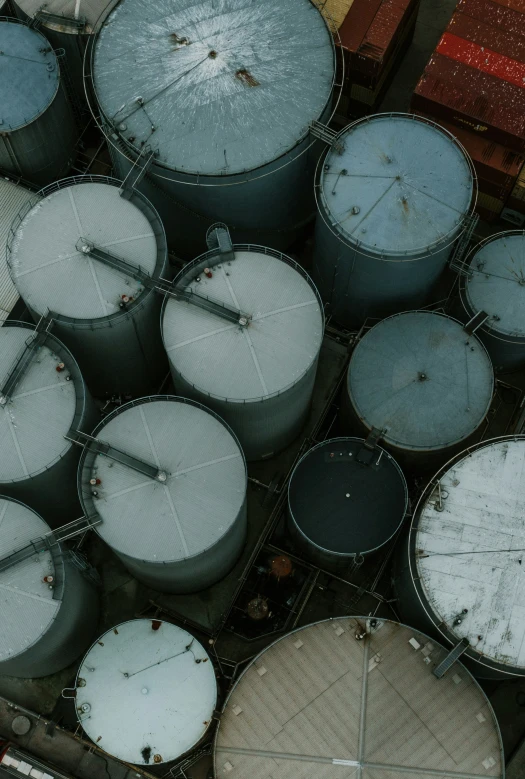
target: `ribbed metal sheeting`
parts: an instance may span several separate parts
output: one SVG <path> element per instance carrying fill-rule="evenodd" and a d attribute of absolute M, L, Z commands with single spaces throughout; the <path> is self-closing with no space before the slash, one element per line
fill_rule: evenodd
<path fill-rule="evenodd" d="M 221 419 L 207 409 L 186 399 L 169 396 L 155 396 L 125 405 L 106 418 L 94 431 L 94 436 L 118 449 L 159 467 L 168 477 L 161 482 L 87 449 L 81 459 L 79 470 L 79 491 L 86 514 L 99 514 L 103 521 L 96 531 L 136 577 L 153 588 L 166 592 L 193 592 L 206 588 L 226 575 L 235 563 L 242 549 L 246 533 L 246 465 L 239 443 Z M 101 482 L 93 487 L 89 482 L 93 479 Z"/>
<path fill-rule="evenodd" d="M 494 385 L 493 371 L 489 356 L 479 340 L 465 331 L 462 324 L 450 317 L 437 313 L 417 311 L 392 316 L 374 326 L 359 342 L 352 355 L 347 376 L 347 389 L 351 418 L 356 425 L 369 433 L 373 430 L 381 433 L 381 441 L 389 450 L 419 466 L 432 465 L 432 459 L 443 457 L 466 442 L 482 425 L 491 404 Z"/>
<path fill-rule="evenodd" d="M 73 430 L 90 432 L 96 421 L 96 411 L 77 364 L 72 355 L 62 343 L 52 335 L 48 335 L 44 345 L 40 347 L 7 403 L 0 406 L 0 493 L 25 502 L 42 515 L 52 527 L 74 520 L 81 514 L 75 483 L 75 477 L 79 459 L 79 449 L 65 438 Z M 0 329 L 0 385 L 4 384 L 28 342 L 32 340 L 35 330 L 30 324 L 7 321 Z M 57 371 L 60 363 L 64 364 L 64 370 Z"/>
<path fill-rule="evenodd" d="M 360 327 L 367 317 L 379 318 L 426 304 L 452 250 L 454 242 L 464 228 L 464 218 L 468 215 L 474 196 L 473 167 L 468 155 L 453 136 L 429 120 L 403 114 L 385 114 L 365 118 L 342 130 L 318 167 L 316 186 L 318 213 L 316 227 L 313 277 L 335 320 L 346 327 Z"/>
<path fill-rule="evenodd" d="M 15 176 L 20 176 L 40 186 L 44 186 L 67 174 L 72 164 L 77 133 L 71 108 L 62 83 L 59 62 L 56 55 L 42 34 L 17 20 L 0 17 L 0 48 L 3 53 L 0 63 L 0 117 L 2 121 L 0 139 L 0 169 Z"/>
<path fill-rule="evenodd" d="M 521 437 L 493 439 L 464 452 L 449 463 L 433 478 L 424 492 L 414 513 L 409 536 L 402 544 L 396 584 L 399 608 L 403 619 L 432 633 L 450 648 L 466 638 L 470 644 L 462 659 L 476 676 L 484 678 L 507 678 L 525 676 L 525 612 L 523 606 L 525 595 L 523 576 L 525 537 L 525 439 Z"/>
<path fill-rule="evenodd" d="M 234 260 L 224 262 L 215 251 L 208 252 L 186 267 L 174 281 L 174 286 L 190 290 L 243 311 L 251 318 L 246 327 L 227 321 L 190 303 L 167 296 L 163 305 L 162 332 L 174 383 L 179 394 L 196 399 L 217 412 L 231 427 L 238 437 L 248 460 L 262 459 L 286 447 L 300 432 L 309 410 L 323 335 L 323 310 L 316 290 L 306 273 L 294 262 L 280 253 L 261 247 L 237 245 L 234 249 Z M 202 270 L 209 266 L 211 279 Z"/>
<path fill-rule="evenodd" d="M 254 241 L 284 248 L 297 234 L 297 229 L 314 211 L 311 186 L 320 144 L 309 137 L 309 122 L 330 117 L 335 68 L 335 48 L 327 24 L 311 0 L 267 0 L 262 4 L 244 0 L 226 0 L 212 7 L 204 0 L 159 0 L 152 20 L 150 0 L 122 0 L 101 30 L 93 52 L 93 85 L 105 126 L 110 128 L 109 138 L 115 168 L 123 178 L 146 146 L 158 154 L 141 188 L 154 203 L 164 220 L 170 245 L 194 258 L 208 226 L 219 219 L 229 224 L 236 241 Z"/>
<path fill-rule="evenodd" d="M 460 279 L 460 297 L 466 315 L 469 319 L 482 310 L 489 318 L 476 330 L 476 334 L 485 345 L 492 359 L 496 371 L 501 372 L 517 370 L 525 365 L 525 231 L 510 231 L 492 237 L 483 242 L 474 250 Z"/>
<path fill-rule="evenodd" d="M 36 197 L 31 191 L 4 178 L 0 178 L 0 322 L 5 320 L 11 312 L 19 297 L 11 277 L 6 261 L 7 242 L 13 220 L 25 204 Z"/>
<path fill-rule="evenodd" d="M 24 678 L 33 678 L 46 676 L 66 668 L 83 652 L 93 639 L 98 623 L 98 603 L 95 589 L 84 577 L 77 566 L 72 562 L 65 548 L 58 544 L 51 550 L 42 551 L 0 572 L 0 674 Z M 26 505 L 0 496 L 0 560 L 36 541 L 49 532 L 49 526 Z M 45 577 L 52 577 L 52 582 L 43 581 Z"/>
<path fill-rule="evenodd" d="M 377 551 L 394 536 L 404 519 L 408 501 L 407 485 L 403 473 L 391 455 L 378 446 L 368 447 L 362 438 L 336 438 L 321 443 L 309 450 L 294 468 L 288 489 L 288 526 L 292 537 L 307 557 L 322 566 L 344 566 L 357 557 Z"/>
<path fill-rule="evenodd" d="M 165 235 L 160 219 L 151 205 L 140 193 L 134 192 L 129 200 L 120 195 L 120 183 L 114 180 L 87 176 L 66 180 L 40 193 L 44 199 L 20 213 L 13 226 L 8 248 L 8 262 L 17 288 L 36 321 L 50 310 L 55 321 L 55 332 L 73 352 L 94 395 L 118 392 L 135 396 L 157 390 L 168 369 L 160 336 L 159 317 L 162 298 L 151 289 L 145 289 L 141 282 L 81 252 L 81 243 L 91 243 L 158 278 L 163 276 L 168 265 Z M 123 296 L 130 300 L 123 305 Z"/>

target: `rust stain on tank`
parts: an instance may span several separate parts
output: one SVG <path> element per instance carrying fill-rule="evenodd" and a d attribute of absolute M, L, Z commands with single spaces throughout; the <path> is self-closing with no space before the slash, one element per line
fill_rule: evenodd
<path fill-rule="evenodd" d="M 188 46 L 191 43 L 188 37 L 180 36 L 176 33 L 171 33 L 169 37 L 170 41 L 174 46 L 175 51 L 184 46 Z"/>
<path fill-rule="evenodd" d="M 410 212 L 410 208 L 406 197 L 402 197 L 401 201 L 404 212 L 406 216 L 408 216 Z"/>
<path fill-rule="evenodd" d="M 256 87 L 261 83 L 246 69 L 239 69 L 235 75 L 237 79 L 243 82 L 246 86 L 251 87 Z"/>

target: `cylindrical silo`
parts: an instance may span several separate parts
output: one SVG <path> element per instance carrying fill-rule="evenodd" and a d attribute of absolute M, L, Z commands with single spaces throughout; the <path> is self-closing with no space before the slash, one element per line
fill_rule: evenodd
<path fill-rule="evenodd" d="M 79 721 L 87 736 L 104 751 L 123 761 L 137 765 L 156 765 L 176 760 L 196 746 L 209 729 L 217 700 L 217 684 L 213 665 L 205 649 L 190 633 L 170 623 L 158 620 L 138 619 L 120 624 L 109 630 L 96 641 L 83 659 L 76 680 L 76 707 Z"/>
<path fill-rule="evenodd" d="M 476 330 L 476 334 L 484 344 L 492 359 L 496 371 L 503 372 L 517 370 L 525 365 L 525 231 L 509 231 L 492 237 L 484 241 L 475 248 L 460 278 L 460 296 L 466 317 L 470 319 L 477 315 L 481 324 Z"/>
<path fill-rule="evenodd" d="M 335 320 L 346 327 L 360 327 L 367 317 L 380 318 L 427 303 L 452 251 L 454 242 L 464 229 L 464 221 L 475 200 L 473 165 L 464 149 L 452 135 L 429 120 L 404 114 L 382 114 L 363 119 L 342 130 L 318 167 L 316 186 L 318 213 L 315 238 L 314 279 Z"/>
<path fill-rule="evenodd" d="M 95 530 L 121 559 L 132 574 L 149 586 L 165 592 L 195 592 L 210 586 L 228 573 L 239 557 L 246 537 L 246 499 L 247 477 L 245 460 L 238 441 L 219 417 L 199 404 L 173 396 L 153 396 L 122 406 L 105 418 L 93 432 L 95 442 L 88 443 L 79 466 L 79 492 L 86 515 L 99 515 L 103 522 Z"/>
<path fill-rule="evenodd" d="M 25 323 L 7 321 L 0 330 L 0 493 L 25 502 L 42 516 L 53 527 L 74 520 L 81 515 L 76 486 L 76 476 L 80 451 L 69 439 L 77 429 L 89 433 L 96 422 L 96 411 L 77 364 L 70 352 L 60 341 L 44 329 L 38 330 Z"/>
<path fill-rule="evenodd" d="M 59 61 L 50 44 L 41 33 L 16 19 L 3 17 L 0 21 L 0 105 L 0 169 L 41 186 L 48 184 L 67 174 L 72 164 L 77 133 L 70 104 L 62 83 Z"/>
<path fill-rule="evenodd" d="M 309 409 L 323 335 L 324 317 L 318 294 L 307 274 L 294 262 L 278 252 L 257 246 L 236 245 L 225 255 L 213 249 L 185 267 L 174 282 L 173 293 L 166 296 L 162 318 L 163 337 L 175 386 L 179 394 L 196 399 L 213 409 L 230 425 L 238 437 L 248 460 L 255 460 L 270 456 L 287 446 L 300 432 Z M 208 297 L 217 305 L 209 309 L 203 303 Z"/>
<path fill-rule="evenodd" d="M 403 462 L 422 467 L 435 467 L 436 460 L 442 460 L 467 442 L 482 425 L 491 404 L 494 386 L 493 371 L 489 356 L 480 341 L 453 318 L 435 312 L 415 311 L 392 316 L 375 325 L 359 342 L 353 353 L 348 370 L 345 401 L 349 418 L 355 427 L 377 438 Z"/>
<path fill-rule="evenodd" d="M 194 258 L 211 223 L 220 220 L 229 224 L 237 241 L 248 241 L 286 248 L 314 213 L 313 176 L 321 145 L 309 135 L 309 122 L 330 119 L 335 69 L 335 48 L 330 30 L 312 0 L 266 0 L 263 4 L 245 0 L 225 0 L 211 6 L 207 0 L 158 0 L 153 19 L 149 0 L 122 0 L 109 17 L 94 43 L 90 68 L 101 124 L 107 134 L 116 170 L 123 179 L 135 162 L 140 168 L 153 151 L 152 163 L 139 188 L 152 200 L 164 220 L 170 246 Z"/>
<path fill-rule="evenodd" d="M 401 525 L 405 516 L 408 501 L 407 486 L 403 473 L 391 455 L 377 445 L 369 445 L 360 438 L 337 438 L 320 443 L 308 451 L 294 468 L 288 487 L 288 527 L 294 541 L 306 557 L 322 567 L 343 567 L 355 559 L 378 550 L 392 538 Z"/>
<path fill-rule="evenodd" d="M 463 659 L 476 676 L 488 678 L 507 678 L 525 675 L 525 619 L 523 612 L 525 589 L 523 577 L 525 538 L 525 484 L 523 478 L 525 467 L 525 437 L 507 437 L 485 442 L 458 455 L 433 478 L 422 495 L 413 517 L 409 535 L 402 547 L 396 581 L 399 611 L 405 620 L 435 634 L 446 646 L 457 646 L 462 640 L 469 643 Z"/>
<path fill-rule="evenodd" d="M 335 779 L 388 779 L 418 777 L 504 778 L 505 762 L 499 725 L 488 698 L 468 671 L 458 662 L 440 679 L 435 674 L 448 652 L 423 634 L 398 623 L 370 617 L 340 617 L 304 627 L 278 639 L 255 658 L 236 681 L 223 706 L 214 742 L 214 776 L 232 779 L 288 777 Z"/>
<path fill-rule="evenodd" d="M 139 192 L 122 190 L 119 182 L 101 177 L 87 176 L 67 179 L 40 192 L 43 199 L 31 208 L 26 206 L 14 223 L 8 247 L 8 261 L 17 289 L 36 320 L 49 311 L 55 322 L 54 331 L 72 351 L 79 363 L 91 391 L 98 396 L 115 393 L 135 396 L 157 390 L 168 369 L 160 336 L 159 315 L 162 299 L 155 291 L 155 285 L 168 269 L 167 250 L 164 231 L 156 211 Z"/>
<path fill-rule="evenodd" d="M 77 563 L 63 546 L 52 538 L 48 525 L 28 507 L 17 501 L 0 496 L 0 612 L 2 619 L 0 634 L 0 674 L 24 678 L 35 678 L 49 675 L 68 667 L 89 645 L 94 637 L 98 622 L 98 602 L 95 588 L 82 573 Z"/>

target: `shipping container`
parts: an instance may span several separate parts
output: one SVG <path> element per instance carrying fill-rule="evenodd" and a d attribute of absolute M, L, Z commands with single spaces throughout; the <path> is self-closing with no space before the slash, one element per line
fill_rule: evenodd
<path fill-rule="evenodd" d="M 525 227 L 525 164 L 521 172 L 501 214 L 503 220 L 519 227 Z"/>
<path fill-rule="evenodd" d="M 456 9 L 456 13 L 460 13 L 466 15 L 509 33 L 515 33 L 523 35 L 523 15 L 525 12 L 525 2 L 521 0 L 459 0 Z"/>

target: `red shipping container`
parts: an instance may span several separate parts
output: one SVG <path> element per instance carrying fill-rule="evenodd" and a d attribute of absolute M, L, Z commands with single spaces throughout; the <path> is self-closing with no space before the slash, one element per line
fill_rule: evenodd
<path fill-rule="evenodd" d="M 525 3 L 521 2 L 513 5 L 495 0 L 459 0 L 455 12 L 477 19 L 494 28 L 497 28 L 512 34 L 523 35 L 523 14 L 525 14 Z"/>
<path fill-rule="evenodd" d="M 502 77 L 515 75 L 518 79 L 518 86 L 523 84 L 525 56 L 525 37 L 500 29 L 495 28 L 481 21 L 462 14 L 455 13 L 452 18 L 446 31 L 437 47 L 436 52 L 447 55 L 447 49 L 453 48 L 454 53 L 467 52 L 474 61 L 477 68 L 488 71 L 489 66 L 492 62 L 492 70 L 496 72 L 501 69 L 501 65 L 507 65 L 511 70 L 505 70 Z M 466 42 L 473 44 L 469 47 Z"/>

